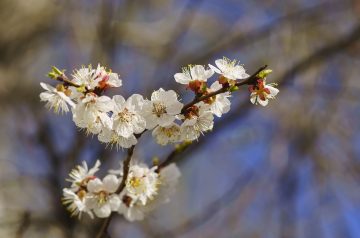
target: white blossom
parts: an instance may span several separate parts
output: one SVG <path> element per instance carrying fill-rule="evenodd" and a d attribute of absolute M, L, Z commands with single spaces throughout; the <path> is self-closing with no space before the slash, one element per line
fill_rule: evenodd
<path fill-rule="evenodd" d="M 129 148 L 134 145 L 137 144 L 137 140 L 133 133 L 128 137 L 124 137 L 120 135 L 115 131 L 111 129 L 107 128 L 103 128 L 103 129 L 98 135 L 98 139 L 99 141 L 110 145 L 110 146 L 115 145 L 116 147 Z"/>
<path fill-rule="evenodd" d="M 44 101 L 48 103 L 46 103 L 46 107 L 50 109 L 54 109 L 55 114 L 56 113 L 63 112 L 67 113 L 69 110 L 68 104 L 72 107 L 75 107 L 75 104 L 68 96 L 71 92 L 67 90 L 61 85 L 59 87 L 55 88 L 48 84 L 42 83 L 41 81 L 40 86 L 47 91 L 40 93 L 40 97 L 41 101 Z"/>
<path fill-rule="evenodd" d="M 142 108 L 142 114 L 146 121 L 146 129 L 153 129 L 157 125 L 164 127 L 168 126 L 175 120 L 175 116 L 180 113 L 183 106 L 178 100 L 177 94 L 172 90 L 166 91 L 161 88 L 158 90 L 153 92 L 151 96 L 151 101 L 148 100 L 144 101 L 144 104 Z"/>
<path fill-rule="evenodd" d="M 79 216 L 80 219 L 82 212 L 86 213 L 91 217 L 93 217 L 89 204 L 90 195 L 87 190 L 87 186 L 90 181 L 96 178 L 94 175 L 99 169 L 100 165 L 100 161 L 96 161 L 96 162 L 93 168 L 89 169 L 85 161 L 83 161 L 82 166 L 78 165 L 76 168 L 71 171 L 69 175 L 70 177 L 67 181 L 71 182 L 71 188 L 63 188 L 63 197 L 62 199 L 64 206 L 65 204 L 73 216 Z"/>
<path fill-rule="evenodd" d="M 81 218 L 83 212 L 87 213 L 92 219 L 94 216 L 91 210 L 88 205 L 89 199 L 90 198 L 85 190 L 80 190 L 76 193 L 70 189 L 64 188 L 63 191 L 63 196 L 62 201 L 63 203 L 67 208 L 71 214 L 71 216 L 78 216 L 78 218 Z"/>
<path fill-rule="evenodd" d="M 96 79 L 94 80 L 97 81 L 98 81 L 98 87 L 103 88 L 118 87 L 122 86 L 122 81 L 123 80 L 119 79 L 119 75 L 116 73 L 106 71 L 106 69 L 102 66 L 99 64 L 95 72 Z"/>
<path fill-rule="evenodd" d="M 183 68 L 183 72 L 181 73 L 177 73 L 174 75 L 175 81 L 181 84 L 188 84 L 192 81 L 198 80 L 199 81 L 206 82 L 208 78 L 210 78 L 214 73 L 215 72 L 211 69 L 205 69 L 204 66 L 200 65 L 194 65 L 196 66 L 191 66 Z"/>
<path fill-rule="evenodd" d="M 207 131 L 212 130 L 214 122 L 213 123 L 214 118 L 212 112 L 210 111 L 210 107 L 202 102 L 199 103 L 195 105 L 197 109 L 196 111 L 191 113 L 184 121 L 181 126 L 181 134 L 182 140 L 187 140 L 192 141 L 198 139 L 200 135 Z"/>
<path fill-rule="evenodd" d="M 181 174 L 179 170 L 175 164 L 170 164 L 170 165 L 160 170 L 160 171 L 156 177 L 156 193 L 152 192 L 153 194 L 149 200 L 148 198 L 145 204 L 139 199 L 138 193 L 134 193 L 131 188 L 129 192 L 128 186 L 120 195 L 122 203 L 119 207 L 118 212 L 124 215 L 125 218 L 130 221 L 143 220 L 146 214 L 150 212 L 156 208 L 163 203 L 168 202 L 170 197 L 175 190 L 175 187 Z M 147 172 L 151 171 L 151 175 L 156 168 L 149 169 L 144 165 L 132 165 L 137 166 L 135 170 L 139 170 L 139 175 L 142 174 L 147 174 Z M 144 182 L 148 184 L 148 186 L 154 183 L 149 183 L 145 181 L 138 181 L 135 183 L 140 183 Z M 140 186 L 135 190 L 141 191 Z M 148 191 L 146 188 L 142 191 Z M 141 167 L 140 171 L 139 168 Z"/>
<path fill-rule="evenodd" d="M 166 145 L 169 143 L 175 143 L 180 141 L 180 126 L 175 123 L 173 123 L 166 127 L 158 126 L 152 131 L 152 136 L 155 138 L 157 143 L 161 145 Z"/>
<path fill-rule="evenodd" d="M 99 160 L 97 160 L 93 168 L 89 169 L 88 168 L 87 164 L 84 160 L 81 165 L 83 166 L 79 165 L 69 173 L 70 178 L 65 180 L 72 183 L 71 184 L 71 190 L 76 192 L 77 191 L 82 187 L 86 187 L 89 180 L 93 179 L 96 172 L 98 171 L 101 164 Z"/>
<path fill-rule="evenodd" d="M 230 93 L 229 92 L 225 92 L 217 95 L 213 97 L 215 98 L 210 99 L 209 103 L 211 112 L 217 116 L 217 117 L 221 117 L 223 113 L 224 114 L 227 113 L 230 109 L 231 101 L 227 98 L 230 97 Z M 222 88 L 221 84 L 217 81 L 216 81 L 211 85 L 210 90 L 210 92 L 213 92 L 218 90 Z"/>
<path fill-rule="evenodd" d="M 90 181 L 87 186 L 88 190 L 92 195 L 89 201 L 89 206 L 94 212 L 97 217 L 104 218 L 110 216 L 111 212 L 118 210 L 121 202 L 119 196 L 115 193 L 119 186 L 120 180 L 114 175 L 110 175 L 105 176 L 103 180 L 96 178 Z"/>
<path fill-rule="evenodd" d="M 47 91 L 40 93 L 40 100 L 46 102 L 46 106 L 56 112 L 67 112 L 71 109 L 74 123 L 88 133 L 96 134 L 99 141 L 109 145 L 124 148 L 131 148 L 128 155 L 132 155 L 133 149 L 142 132 L 153 129 L 152 134 L 158 144 L 163 145 L 185 141 L 192 141 L 197 139 L 204 133 L 213 129 L 214 123 L 214 115 L 220 117 L 230 110 L 230 92 L 235 91 L 236 79 L 244 79 L 249 77 L 243 66 L 234 61 L 224 58 L 215 61 L 216 66 L 210 65 L 208 69 L 200 65 L 193 65 L 183 68 L 182 73 L 176 73 L 174 77 L 176 82 L 184 84 L 195 93 L 195 99 L 184 108 L 175 91 L 160 89 L 152 93 L 150 100 L 144 100 L 143 96 L 135 93 L 127 99 L 117 94 L 112 98 L 102 95 L 107 88 L 123 86 L 118 74 L 106 70 L 100 63 L 95 69 L 90 66 L 75 70 L 70 81 L 58 68 L 54 67 L 48 76 L 63 82 L 55 87 L 40 82 L 41 87 Z M 173 164 L 163 167 L 166 162 L 157 166 L 150 167 L 145 164 L 137 163 L 132 159 L 125 177 L 123 167 L 118 171 L 110 170 L 108 174 L 101 180 L 94 175 L 99 169 L 101 161 L 96 161 L 95 165 L 91 168 L 84 162 L 71 171 L 67 180 L 71 184 L 69 188 L 64 188 L 62 201 L 72 215 L 80 218 L 83 213 L 87 214 L 92 218 L 96 216 L 102 218 L 108 217 L 115 211 L 123 215 L 129 221 L 143 220 L 148 213 L 169 200 L 174 191 L 181 174 L 177 166 Z M 262 70 L 257 76 L 257 82 L 247 82 L 251 93 L 250 98 L 251 103 L 266 106 L 269 100 L 275 98 L 279 91 L 274 84 L 266 84 L 266 77 L 272 70 Z M 220 74 L 219 80 L 214 82 L 208 89 L 207 80 L 215 73 Z M 214 93 L 222 88 L 222 83 L 225 88 L 218 94 Z M 122 180 L 124 186 L 120 186 Z M 212 93 L 217 94 L 209 97 Z"/>
<path fill-rule="evenodd" d="M 135 196 L 126 193 L 126 191 L 123 191 L 120 195 L 121 199 L 122 197 L 121 203 L 119 206 L 118 213 L 123 215 L 127 220 L 132 222 L 134 221 L 138 221 L 143 220 L 145 216 L 144 207 L 144 206 L 140 204 L 137 200 Z"/>
<path fill-rule="evenodd" d="M 158 178 L 158 174 L 154 171 L 158 168 L 155 166 L 150 169 L 144 164 L 137 164 L 130 167 L 126 182 L 126 190 L 128 194 L 130 194 L 137 199 L 144 205 L 146 205 L 147 201 L 152 199 L 157 193 L 158 187 L 160 183 Z"/>
<path fill-rule="evenodd" d="M 134 134 L 140 133 L 144 130 L 146 126 L 146 122 L 144 118 L 140 114 L 141 109 L 143 105 L 143 99 L 141 95 L 135 94 L 131 96 L 126 100 L 121 96 L 119 95 L 114 96 L 113 99 L 114 103 L 114 107 L 112 116 L 113 124 L 113 130 L 120 136 L 127 138 Z"/>
<path fill-rule="evenodd" d="M 216 67 L 210 64 L 209 63 L 209 67 L 217 73 L 222 75 L 226 78 L 234 80 L 239 79 L 244 79 L 250 76 L 245 72 L 245 71 L 244 67 L 242 65 L 238 65 L 236 60 L 231 61 L 230 59 L 224 57 L 223 59 L 219 59 L 215 61 Z"/>
<path fill-rule="evenodd" d="M 86 129 L 88 133 L 99 134 L 104 127 L 111 128 L 112 126 L 112 122 L 108 114 L 114 107 L 112 102 L 110 98 L 106 96 L 102 96 L 98 97 L 96 94 L 88 93 L 77 105 L 72 111 L 73 113 L 73 120 L 78 127 Z"/>
<path fill-rule="evenodd" d="M 269 101 L 269 99 L 274 99 L 279 92 L 278 88 L 273 87 L 277 85 L 275 84 L 266 84 L 266 79 L 260 80 L 262 79 L 259 79 L 256 85 L 250 87 L 250 93 L 251 91 L 250 99 L 251 103 L 255 104 L 259 104 L 263 106 L 267 105 Z"/>
<path fill-rule="evenodd" d="M 96 69 L 93 69 L 91 65 L 87 67 L 83 67 L 79 70 L 75 70 L 73 74 L 72 82 L 86 88 L 88 90 L 93 90 L 96 88 L 105 89 L 111 87 L 118 87 L 122 86 L 122 81 L 119 77 L 117 73 L 107 72 L 105 68 L 99 64 Z"/>
<path fill-rule="evenodd" d="M 158 189 L 158 193 L 156 197 L 148 202 L 142 209 L 145 213 L 149 212 L 155 209 L 162 204 L 170 202 L 170 200 L 171 196 L 175 193 L 177 184 L 180 177 L 181 177 L 181 173 L 179 169 L 176 165 L 175 163 L 172 163 L 167 166 L 161 169 L 159 173 L 159 175 L 160 185 Z"/>

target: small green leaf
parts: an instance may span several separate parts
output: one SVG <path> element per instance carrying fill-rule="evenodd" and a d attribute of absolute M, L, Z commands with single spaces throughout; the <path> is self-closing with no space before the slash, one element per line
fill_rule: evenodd
<path fill-rule="evenodd" d="M 272 71 L 271 69 L 264 69 L 266 70 L 261 70 L 263 71 L 259 72 L 257 76 L 262 79 L 264 79 L 268 75 L 273 72 Z"/>

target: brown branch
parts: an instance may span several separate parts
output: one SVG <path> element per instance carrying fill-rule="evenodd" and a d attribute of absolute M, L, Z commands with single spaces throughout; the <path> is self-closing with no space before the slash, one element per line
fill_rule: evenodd
<path fill-rule="evenodd" d="M 158 169 L 156 171 L 158 172 L 163 168 L 167 166 L 173 162 L 176 158 L 176 156 L 186 150 L 191 144 L 191 142 L 184 142 L 181 144 L 176 146 L 176 148 L 171 152 L 169 154 L 163 162 L 158 165 Z"/>
<path fill-rule="evenodd" d="M 117 193 L 121 193 L 122 191 L 125 187 L 128 174 L 130 168 L 130 164 L 132 156 L 134 151 L 135 145 L 132 146 L 132 147 L 128 149 L 128 151 L 127 158 L 124 160 L 123 165 L 123 178 L 116 192 Z"/>
<path fill-rule="evenodd" d="M 309 69 L 309 68 L 318 63 L 336 55 L 340 51 L 346 49 L 357 42 L 360 38 L 360 24 L 355 26 L 352 31 L 348 34 L 344 36 L 340 36 L 338 40 L 323 47 L 301 60 L 288 70 L 281 76 L 275 81 L 282 87 L 289 83 L 293 80 L 294 76 Z M 237 120 L 247 115 L 246 111 L 247 112 L 253 108 L 251 104 L 247 101 L 243 101 L 239 106 L 220 121 L 217 125 L 217 131 L 225 127 L 230 125 L 233 121 Z M 215 130 L 211 135 L 202 138 L 195 144 L 185 152 L 187 154 L 197 150 L 216 134 Z M 184 158 L 188 158 L 188 156 L 184 156 Z"/>
<path fill-rule="evenodd" d="M 188 142 L 184 142 L 184 143 L 177 146 L 166 158 L 158 167 L 157 171 L 159 172 L 161 169 L 167 166 L 175 160 L 177 155 L 186 150 L 186 149 L 192 144 Z M 217 95 L 229 91 L 229 88 L 225 87 L 223 87 L 223 88 L 203 96 L 199 97 L 195 97 L 194 100 L 184 106 L 181 112 L 183 114 L 184 114 L 186 110 L 197 103 Z M 252 84 L 255 79 L 257 79 L 257 75 L 263 70 L 267 68 L 267 65 L 265 65 L 260 68 L 254 73 L 246 79 L 238 82 L 234 85 L 239 86 L 245 85 Z"/>
<path fill-rule="evenodd" d="M 134 145 L 128 149 L 127 156 L 123 163 L 123 177 L 121 182 L 116 192 L 116 193 L 120 194 L 123 190 L 125 188 L 126 184 L 127 177 L 129 172 L 131 159 L 134 151 L 135 145 Z M 107 235 L 107 230 L 109 226 L 113 216 L 113 214 L 104 220 L 104 221 L 96 237 L 97 238 L 102 238 L 109 237 L 108 233 Z"/>
<path fill-rule="evenodd" d="M 20 222 L 19 226 L 16 232 L 16 238 L 21 238 L 23 237 L 25 232 L 28 228 L 30 225 L 30 213 L 27 211 L 25 211 L 22 216 L 22 218 Z"/>
<path fill-rule="evenodd" d="M 280 85 L 284 85 L 292 80 L 295 75 L 308 69 L 315 64 L 328 58 L 334 56 L 338 52 L 349 47 L 360 39 L 360 25 L 358 25 L 346 36 L 341 36 L 338 41 L 323 47 L 304 59 L 300 61 L 282 75 L 277 81 Z M 233 187 L 218 200 L 211 204 L 198 215 L 192 218 L 187 222 L 172 230 L 159 235 L 161 237 L 168 237 L 174 234 L 182 234 L 203 224 L 211 218 L 220 210 L 225 206 L 222 206 L 221 199 L 231 199 L 235 194 L 234 190 L 238 190 L 240 185 L 236 182 Z M 243 102 L 235 112 L 228 116 L 217 125 L 217 128 L 223 128 L 235 120 L 246 115 L 244 112 L 248 111 L 252 108 L 248 102 Z M 207 140 L 212 138 L 208 136 L 192 146 L 185 153 L 187 154 L 199 149 Z M 181 158 L 189 158 L 189 156 L 184 156 Z M 237 179 L 240 183 L 241 178 Z M 178 154 L 174 155 L 169 154 L 174 157 Z M 214 132 L 211 136 L 215 136 Z M 239 195 L 239 192 L 235 193 Z"/>
<path fill-rule="evenodd" d="M 107 231 L 110 224 L 111 220 L 114 215 L 113 213 L 107 218 L 106 218 L 101 226 L 100 230 L 97 235 L 96 238 L 106 238 L 110 237 L 110 236 Z"/>
<path fill-rule="evenodd" d="M 216 91 L 210 93 L 206 95 L 204 95 L 200 97 L 196 97 L 189 103 L 185 105 L 184 106 L 181 111 L 182 114 L 184 114 L 186 110 L 197 103 L 210 98 L 219 94 L 229 91 L 229 88 L 227 87 L 222 87 L 222 88 Z M 267 65 L 265 65 L 260 68 L 254 73 L 250 76 L 244 80 L 236 82 L 235 86 L 239 86 L 246 85 L 254 83 L 253 82 L 257 77 L 258 73 L 267 68 Z"/>
<path fill-rule="evenodd" d="M 79 88 L 77 87 L 81 87 L 81 86 L 75 83 L 70 80 L 69 79 L 65 74 L 63 74 L 55 78 L 58 81 L 62 82 L 67 85 L 73 86 Z"/>

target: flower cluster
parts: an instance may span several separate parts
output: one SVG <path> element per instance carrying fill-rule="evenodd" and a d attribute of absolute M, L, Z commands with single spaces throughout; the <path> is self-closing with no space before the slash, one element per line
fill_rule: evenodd
<path fill-rule="evenodd" d="M 90 66 L 75 71 L 72 75 L 72 79 L 64 81 L 65 74 L 55 68 L 49 75 L 65 83 L 59 84 L 55 88 L 42 82 L 41 86 L 47 91 L 40 94 L 41 100 L 46 101 L 49 108 L 54 108 L 54 112 L 68 112 L 70 105 L 74 123 L 88 133 L 95 134 L 101 142 L 124 148 L 129 148 L 137 143 L 137 136 L 146 130 L 153 130 L 152 134 L 158 144 L 162 145 L 196 139 L 205 132 L 213 129 L 213 115 L 220 117 L 231 109 L 229 99 L 231 91 L 236 89 L 236 80 L 243 80 L 249 77 L 243 66 L 224 58 L 215 61 L 216 67 L 210 64 L 208 69 L 200 65 L 193 65 L 183 68 L 183 72 L 174 74 L 176 82 L 187 85 L 188 89 L 192 90 L 198 98 L 203 97 L 224 88 L 229 88 L 224 93 L 220 93 L 193 104 L 189 107 L 184 107 L 175 91 L 160 89 L 153 92 L 150 99 L 144 99 L 140 94 L 134 94 L 126 99 L 120 95 L 116 95 L 111 98 L 101 94 L 108 88 L 121 86 L 122 82 L 118 74 L 110 72 L 100 65 L 95 70 Z M 278 91 L 273 85 L 267 85 L 264 78 L 259 77 L 255 83 L 250 84 L 251 102 L 255 104 L 259 103 L 264 106 L 268 103 L 268 99 L 274 98 Z M 220 74 L 219 79 L 212 83 L 209 88 L 206 81 L 216 73 Z"/>
<path fill-rule="evenodd" d="M 153 92 L 149 99 L 135 93 L 128 98 L 118 95 L 111 97 L 104 95 L 108 88 L 122 87 L 122 81 L 118 74 L 114 73 L 99 65 L 95 68 L 88 66 L 74 71 L 69 79 L 64 72 L 54 67 L 48 76 L 59 82 L 55 87 L 41 82 L 41 86 L 45 91 L 40 94 L 40 99 L 46 103 L 46 107 L 52 109 L 57 113 L 71 111 L 74 124 L 89 134 L 96 135 L 100 142 L 120 148 L 130 148 L 129 166 L 125 166 L 119 171 L 112 171 L 101 180 L 95 174 L 99 169 L 100 164 L 98 160 L 92 169 L 88 169 L 86 163 L 73 170 L 70 174 L 71 187 L 63 190 L 63 201 L 73 215 L 78 216 L 85 212 L 92 217 L 109 217 L 112 212 L 117 212 L 124 215 L 130 221 L 143 219 L 145 214 L 152 210 L 162 202 L 167 201 L 180 175 L 179 171 L 175 164 L 150 168 L 146 165 L 141 163 L 130 163 L 134 147 L 137 143 L 140 136 L 147 130 L 152 130 L 152 135 L 157 143 L 161 145 L 180 143 L 177 148 L 197 139 L 204 133 L 213 129 L 214 123 L 214 116 L 220 117 L 229 111 L 231 104 L 229 99 L 233 91 L 238 91 L 240 86 L 245 85 L 249 87 L 251 103 L 266 106 L 270 99 L 274 99 L 280 90 L 275 88 L 276 84 L 266 84 L 266 77 L 272 70 L 265 70 L 265 66 L 252 75 L 248 75 L 243 66 L 236 61 L 223 58 L 215 61 L 215 66 L 190 65 L 174 75 L 175 81 L 186 86 L 186 88 L 194 93 L 194 100 L 184 105 L 175 91 L 161 88 Z M 217 79 L 211 83 L 207 82 L 215 74 L 219 75 Z M 170 164 L 167 160 L 164 164 Z"/>
<path fill-rule="evenodd" d="M 173 191 L 180 175 L 180 171 L 175 164 L 171 164 L 159 171 L 157 166 L 149 168 L 144 164 L 132 164 L 129 169 L 129 173 L 126 179 L 124 189 L 119 193 L 119 189 L 120 183 L 123 178 L 122 172 L 112 171 L 102 179 L 98 178 L 95 174 L 99 169 L 100 163 L 98 160 L 94 167 L 89 170 L 87 165 L 84 161 L 82 166 L 78 166 L 70 172 L 70 177 L 68 180 L 71 184 L 70 188 L 63 188 L 63 202 L 67 207 L 73 216 L 81 217 L 82 213 L 86 213 L 92 218 L 95 216 L 102 218 L 109 217 L 112 212 L 117 212 L 123 215 L 128 221 L 142 220 L 145 215 L 161 204 L 169 201 L 169 197 Z"/>

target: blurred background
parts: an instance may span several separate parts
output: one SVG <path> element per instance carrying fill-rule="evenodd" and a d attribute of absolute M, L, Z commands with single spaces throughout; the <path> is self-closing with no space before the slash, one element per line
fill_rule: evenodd
<path fill-rule="evenodd" d="M 191 99 L 191 93 L 175 83 L 172 75 L 188 64 L 206 64 L 224 56 L 240 60 L 250 74 L 266 63 L 274 72 L 267 81 L 279 83 L 280 95 L 265 108 L 249 104 L 249 92 L 245 88 L 232 96 L 232 111 L 216 121 L 214 130 L 189 147 L 187 151 L 176 158 L 183 175 L 172 201 L 158 209 L 141 222 L 129 223 L 120 216 L 114 218 L 109 228 L 111 237 L 207 237 L 282 237 L 360 237 L 360 102 L 360 1 L 340 0 L 319 1 L 297 0 L 286 1 L 196 0 L 131 0 L 113 1 L 78 0 L 74 1 L 34 0 L 0 0 L 0 140 L 0 237 L 47 237 L 51 238 L 93 237 L 101 225 L 101 219 L 91 220 L 85 216 L 82 220 L 71 218 L 60 202 L 62 188 L 69 185 L 64 181 L 71 168 L 85 160 L 92 166 L 97 158 L 103 162 L 101 175 L 109 168 L 117 168 L 127 152 L 112 150 L 77 129 L 73 123 L 70 114 L 58 116 L 46 110 L 39 99 L 40 88 L 39 81 L 55 84 L 44 76 L 53 64 L 70 72 L 82 65 L 101 63 L 120 73 L 124 86 L 108 93 L 128 96 L 136 92 L 148 97 L 159 87 L 178 90 L 185 102 Z M 171 146 L 163 147 L 156 145 L 147 132 L 141 139 L 135 151 L 136 159 L 150 163 L 154 155 L 162 159 L 172 150 Z"/>

